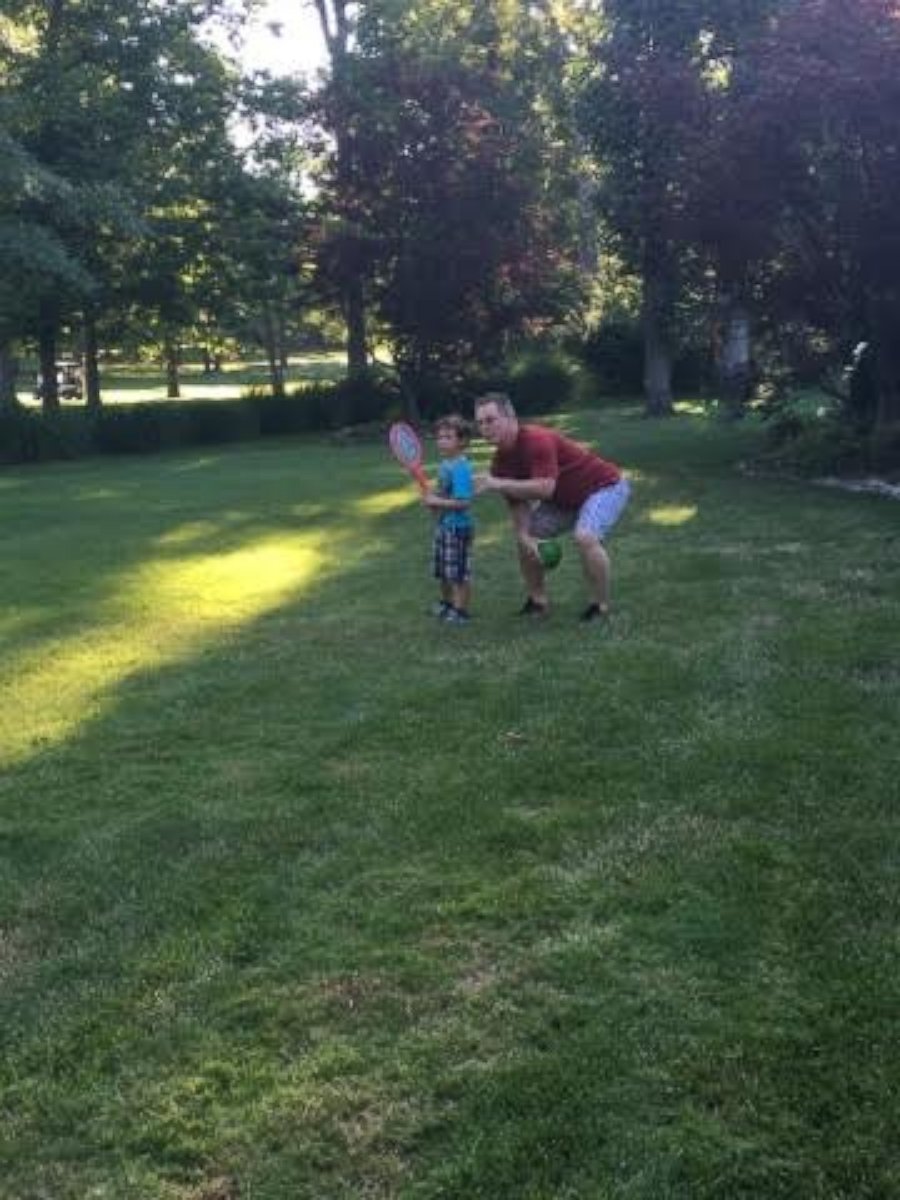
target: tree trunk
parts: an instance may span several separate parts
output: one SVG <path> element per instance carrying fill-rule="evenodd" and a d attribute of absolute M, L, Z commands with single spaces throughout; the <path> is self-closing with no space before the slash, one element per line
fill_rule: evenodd
<path fill-rule="evenodd" d="M 0 341 L 0 412 L 15 410 L 18 406 L 16 386 L 18 373 L 18 361 L 13 351 L 12 344 L 4 341 Z"/>
<path fill-rule="evenodd" d="M 358 279 L 353 279 L 347 286 L 345 297 L 345 312 L 347 328 L 347 370 L 350 377 L 359 376 L 366 371 L 368 364 L 365 307 L 362 282 Z"/>
<path fill-rule="evenodd" d="M 100 379 L 98 361 L 98 344 L 96 322 L 94 312 L 86 312 L 84 319 L 84 357 L 85 379 L 85 399 L 87 411 L 98 413 L 102 404 L 100 386 Z"/>
<path fill-rule="evenodd" d="M 872 336 L 867 352 L 871 357 L 871 377 L 874 394 L 870 420 L 876 437 L 890 426 L 900 424 L 900 346 L 898 342 L 896 327 L 896 310 L 895 305 L 876 301 L 870 303 L 870 325 Z"/>
<path fill-rule="evenodd" d="M 180 389 L 179 366 L 179 352 L 177 343 L 173 338 L 167 337 L 164 347 L 165 365 L 167 384 L 167 399 L 180 399 L 181 395 Z"/>
<path fill-rule="evenodd" d="M 44 316 L 41 321 L 39 332 L 39 354 L 42 408 L 45 415 L 52 415 L 59 412 L 60 406 L 56 365 L 56 320 L 49 316 Z"/>
<path fill-rule="evenodd" d="M 332 87 L 335 97 L 332 113 L 332 132 L 335 138 L 337 198 L 344 220 L 352 219 L 354 204 L 353 162 L 349 130 L 351 122 L 350 107 L 346 99 L 348 92 L 345 80 L 350 42 L 353 5 L 350 0 L 313 0 L 331 65 Z M 341 301 L 347 334 L 347 370 L 350 377 L 358 376 L 366 370 L 368 362 L 367 349 L 365 298 L 363 283 L 354 260 L 357 256 L 345 242 L 343 250 L 344 265 Z"/>
<path fill-rule="evenodd" d="M 283 382 L 286 377 L 290 366 L 289 360 L 287 328 L 287 323 L 283 307 L 279 307 L 276 319 L 277 342 L 278 348 L 279 364 Z"/>
<path fill-rule="evenodd" d="M 748 310 L 737 295 L 725 293 L 722 298 L 722 333 L 717 355 L 716 365 L 720 398 L 722 403 L 722 415 L 728 419 L 735 420 L 743 416 L 752 385 L 750 316 Z"/>
<path fill-rule="evenodd" d="M 892 427 L 900 428 L 900 354 L 894 342 L 878 347 L 876 362 L 877 401 L 875 417 L 875 431 L 877 436 Z"/>
<path fill-rule="evenodd" d="M 269 370 L 272 392 L 274 396 L 282 397 L 285 393 L 283 372 L 281 366 L 281 358 L 277 342 L 276 323 L 270 307 L 266 306 L 263 315 L 262 327 L 263 331 L 263 337 Z"/>
<path fill-rule="evenodd" d="M 668 333 L 668 283 L 661 274 L 645 271 L 643 311 L 645 415 L 656 417 L 673 415 L 672 379 L 672 357 Z"/>

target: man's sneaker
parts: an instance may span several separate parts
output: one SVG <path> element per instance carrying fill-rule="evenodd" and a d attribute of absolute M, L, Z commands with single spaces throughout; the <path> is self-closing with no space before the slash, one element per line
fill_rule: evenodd
<path fill-rule="evenodd" d="M 546 616 L 548 611 L 548 604 L 536 601 L 529 596 L 518 611 L 518 616 L 541 617 Z"/>
<path fill-rule="evenodd" d="M 584 609 L 579 618 L 581 622 L 606 622 L 609 618 L 609 610 L 596 603 L 592 603 Z"/>
<path fill-rule="evenodd" d="M 471 623 L 471 617 L 467 611 L 448 606 L 448 610 L 443 617 L 442 621 L 447 624 L 460 625 Z"/>
<path fill-rule="evenodd" d="M 442 600 L 437 602 L 432 606 L 431 613 L 433 616 L 439 619 L 444 619 L 449 611 L 453 611 L 453 606 L 447 601 Z"/>

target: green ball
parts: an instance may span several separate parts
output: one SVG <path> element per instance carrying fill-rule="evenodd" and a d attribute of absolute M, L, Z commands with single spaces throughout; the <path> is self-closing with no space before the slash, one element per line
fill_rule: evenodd
<path fill-rule="evenodd" d="M 552 539 L 549 539 L 538 542 L 538 554 L 542 564 L 546 570 L 551 570 L 556 568 L 559 564 L 562 558 L 562 549 L 561 544 L 556 540 Z"/>

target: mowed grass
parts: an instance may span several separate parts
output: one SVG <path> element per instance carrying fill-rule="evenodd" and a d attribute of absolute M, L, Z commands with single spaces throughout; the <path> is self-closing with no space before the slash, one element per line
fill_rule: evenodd
<path fill-rule="evenodd" d="M 382 447 L 296 441 L 171 456 L 8 470 L 0 476 L 3 672 L 0 712 L 0 1196 L 14 1200 L 286 1200 L 332 1198 L 587 1200 L 896 1198 L 898 1194 L 898 784 L 900 509 L 893 501 L 744 476 L 735 467 L 757 438 L 753 427 L 726 430 L 694 412 L 660 425 L 622 409 L 565 416 L 563 424 L 627 466 L 635 500 L 613 542 L 617 614 L 609 635 L 576 624 L 583 589 L 571 547 L 553 579 L 555 610 L 547 623 L 524 625 L 512 615 L 521 598 L 503 509 L 492 497 L 480 502 L 474 624 L 442 628 L 429 618 L 428 520 Z"/>

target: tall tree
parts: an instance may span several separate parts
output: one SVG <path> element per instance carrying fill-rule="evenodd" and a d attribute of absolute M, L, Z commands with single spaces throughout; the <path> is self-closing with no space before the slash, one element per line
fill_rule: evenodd
<path fill-rule="evenodd" d="M 736 66 L 741 41 L 765 18 L 768 0 L 683 0 L 677 5 L 668 0 L 606 0 L 606 29 L 598 42 L 581 106 L 582 128 L 600 164 L 600 211 L 614 234 L 621 257 L 642 279 L 642 318 L 645 347 L 644 385 L 647 413 L 661 416 L 671 412 L 675 306 L 691 273 L 697 269 L 697 200 L 703 186 L 703 148 L 708 148 L 719 105 Z"/>
<path fill-rule="evenodd" d="M 366 370 L 369 358 L 366 317 L 366 243 L 354 180 L 358 174 L 355 152 L 354 128 L 361 117 L 350 81 L 352 65 L 354 24 L 358 5 L 352 0 L 313 0 L 330 60 L 330 80 L 322 95 L 322 111 L 327 129 L 334 141 L 333 171 L 330 189 L 332 218 L 329 235 L 334 274 L 338 285 L 347 334 L 347 367 L 349 376 L 358 376 Z"/>
<path fill-rule="evenodd" d="M 543 50 L 559 34 L 544 12 L 496 2 L 471 10 L 437 0 L 428 5 L 369 3 L 359 13 L 355 54 L 346 62 L 345 92 L 357 114 L 350 132 L 352 170 L 346 180 L 354 199 L 362 271 L 366 272 L 373 307 L 386 331 L 410 397 L 429 379 L 496 361 L 518 330 L 558 317 L 563 296 L 572 301 L 575 187 L 562 140 L 547 137 L 554 119 Z"/>
<path fill-rule="evenodd" d="M 15 117 L 16 137 L 41 169 L 64 181 L 66 204 L 31 203 L 30 214 L 92 281 L 91 293 L 67 291 L 49 280 L 21 319 L 38 333 L 44 378 L 50 384 L 44 402 L 51 407 L 56 405 L 53 365 L 59 327 L 81 313 L 90 329 L 103 306 L 114 303 L 115 284 L 122 279 L 122 251 L 141 235 L 138 218 L 145 213 L 154 182 L 166 179 L 172 161 L 162 157 L 203 141 L 192 132 L 200 120 L 217 123 L 221 136 L 215 149 L 207 136 L 202 153 L 223 154 L 228 103 L 217 69 L 218 59 L 200 43 L 203 18 L 218 8 L 235 9 L 227 0 L 173 0 L 164 6 L 151 0 L 81 0 L 77 3 L 8 0 L 13 19 L 29 34 L 7 49 L 5 72 L 7 98 Z M 144 168 L 155 154 L 160 170 L 154 177 Z M 92 400 L 97 401 L 95 372 L 90 373 Z"/>
<path fill-rule="evenodd" d="M 776 252 L 766 284 L 768 302 L 781 322 L 807 326 L 827 351 L 826 359 L 848 361 L 854 343 L 867 343 L 866 364 L 871 381 L 870 398 L 852 415 L 862 423 L 882 430 L 900 421 L 900 217 L 893 199 L 900 190 L 900 11 L 892 0 L 790 0 L 757 48 L 757 70 L 741 98 L 741 114 L 755 144 L 755 167 L 741 176 L 746 193 L 757 196 L 765 189 L 777 199 Z M 784 113 L 790 113 L 790 129 L 785 129 Z"/>

